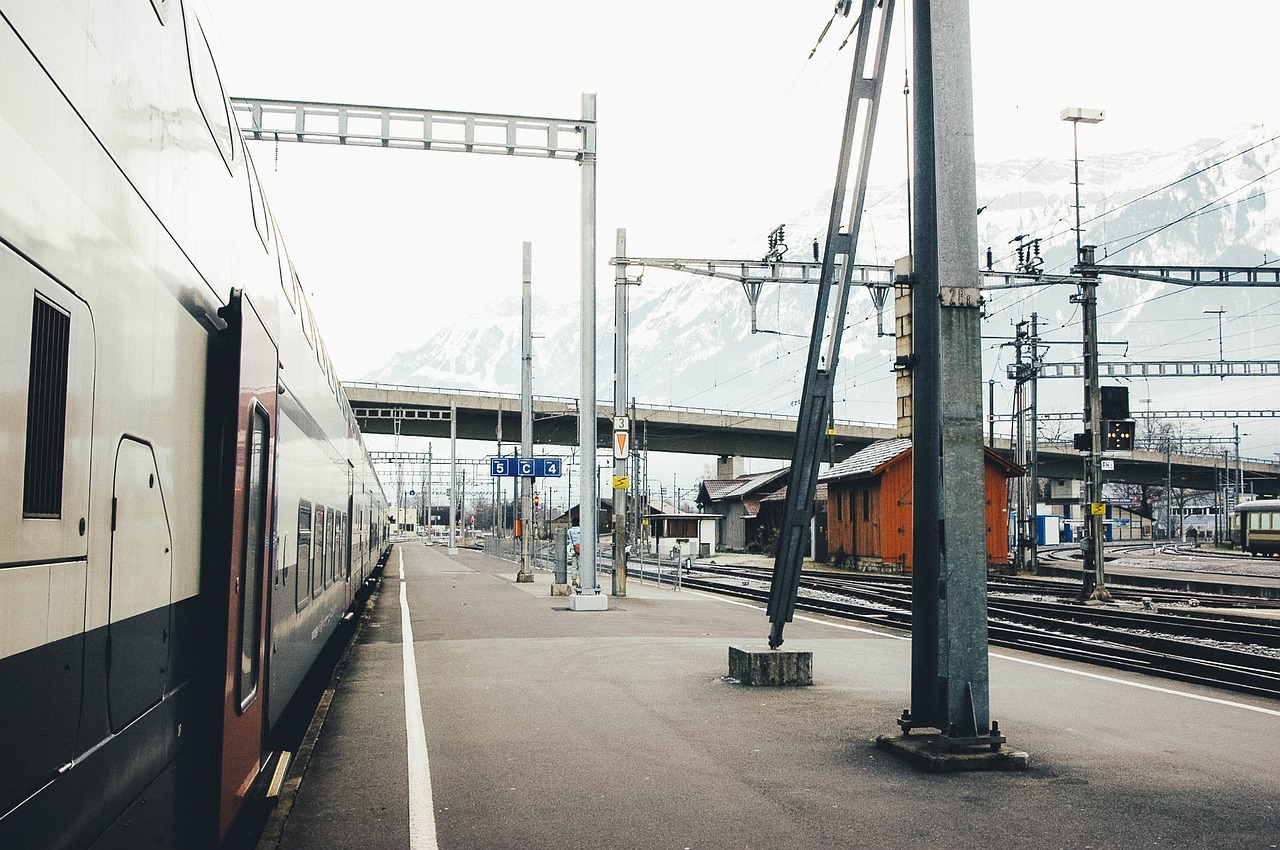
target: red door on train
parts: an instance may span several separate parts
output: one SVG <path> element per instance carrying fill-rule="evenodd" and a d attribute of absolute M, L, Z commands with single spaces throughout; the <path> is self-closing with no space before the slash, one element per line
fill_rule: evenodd
<path fill-rule="evenodd" d="M 230 538 L 224 551 L 228 552 L 225 673 L 223 684 L 219 826 L 219 840 L 225 837 L 261 767 L 264 727 L 266 645 L 269 635 L 266 618 L 271 573 L 276 435 L 277 348 L 248 299 L 237 290 L 220 314 L 229 323 L 225 336 L 231 344 L 236 373 L 234 400 L 226 402 L 234 406 L 234 429 L 228 421 L 224 455 L 224 487 L 231 484 L 230 498 L 225 501 Z"/>

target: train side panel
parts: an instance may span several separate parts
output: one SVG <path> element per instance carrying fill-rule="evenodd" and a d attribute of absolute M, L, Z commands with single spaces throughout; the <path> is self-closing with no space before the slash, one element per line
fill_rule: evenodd
<path fill-rule="evenodd" d="M 186 3 L 95 4 L 0 0 L 0 292 L 10 307 L 0 319 L 0 442 L 9 461 L 0 470 L 0 693 L 0 846 L 82 847 L 91 841 L 195 847 L 211 844 L 217 806 L 207 787 L 208 754 L 218 749 L 215 695 L 230 672 L 208 644 L 211 623 L 227 631 L 243 626 L 229 614 L 227 593 L 210 591 L 231 576 L 225 553 L 205 532 L 221 523 L 223 417 L 209 405 L 228 360 L 218 314 L 233 289 L 244 288 L 277 348 L 282 371 L 275 523 L 266 533 L 274 640 L 265 657 L 267 718 L 284 705 L 352 596 L 343 558 L 323 562 L 328 580 L 305 606 L 276 607 L 288 593 L 286 572 L 303 495 L 328 509 L 320 535 L 329 551 L 357 552 L 355 482 L 372 481 L 369 513 L 385 512 L 332 366 L 230 114 L 203 30 Z"/>

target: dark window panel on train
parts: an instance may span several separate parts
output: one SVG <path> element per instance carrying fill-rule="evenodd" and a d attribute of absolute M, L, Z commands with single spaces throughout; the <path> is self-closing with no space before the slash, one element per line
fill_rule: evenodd
<path fill-rule="evenodd" d="M 37 295 L 34 299 L 31 338 L 23 501 L 23 518 L 61 518 L 62 503 L 70 334 L 70 316 Z"/>
<path fill-rule="evenodd" d="M 296 589 L 296 606 L 300 611 L 310 600 L 311 576 L 312 505 L 304 500 L 299 503 L 297 538 Z"/>
<path fill-rule="evenodd" d="M 245 542 L 244 573 L 241 586 L 240 615 L 241 625 L 238 694 L 241 711 L 245 709 L 256 695 L 258 686 L 258 647 L 261 631 L 261 600 L 259 595 L 264 567 L 268 496 L 267 481 L 268 465 L 269 425 L 266 413 L 259 406 L 253 412 L 250 434 L 248 471 L 249 477 L 246 495 L 246 511 L 247 525 Z"/>

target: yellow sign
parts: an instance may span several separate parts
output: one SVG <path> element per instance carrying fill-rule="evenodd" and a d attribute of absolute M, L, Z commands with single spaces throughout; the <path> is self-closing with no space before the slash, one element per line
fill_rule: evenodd
<path fill-rule="evenodd" d="M 1105 516 L 1106 512 L 1106 507 L 1105 503 L 1091 503 L 1090 508 L 1091 514 L 1095 516 Z"/>
<path fill-rule="evenodd" d="M 630 476 L 625 476 L 615 475 L 612 479 L 614 489 L 629 489 L 630 485 Z"/>

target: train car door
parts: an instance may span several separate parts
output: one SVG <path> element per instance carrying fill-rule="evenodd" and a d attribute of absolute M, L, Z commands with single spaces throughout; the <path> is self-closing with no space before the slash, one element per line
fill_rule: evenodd
<path fill-rule="evenodd" d="M 239 811 L 261 764 L 265 716 L 263 687 L 269 630 L 266 626 L 272 560 L 273 506 L 278 350 L 250 302 L 237 290 L 220 314 L 229 324 L 225 334 L 232 347 L 237 375 L 226 415 L 233 418 L 234 427 L 227 425 L 223 486 L 232 485 L 229 498 L 225 500 L 230 538 L 224 551 L 228 552 L 225 673 L 223 682 L 220 815 L 219 839 L 225 836 Z"/>

